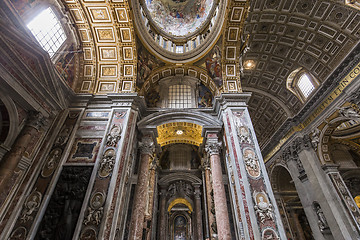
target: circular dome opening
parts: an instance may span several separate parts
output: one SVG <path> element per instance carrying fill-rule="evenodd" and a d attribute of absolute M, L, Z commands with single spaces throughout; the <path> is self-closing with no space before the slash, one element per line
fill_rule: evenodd
<path fill-rule="evenodd" d="M 211 11 L 214 4 L 213 0 L 146 0 L 145 2 L 146 7 L 149 12 L 151 18 L 154 23 L 160 30 L 164 32 L 170 36 L 177 37 L 184 37 L 192 35 L 204 25 Z"/>

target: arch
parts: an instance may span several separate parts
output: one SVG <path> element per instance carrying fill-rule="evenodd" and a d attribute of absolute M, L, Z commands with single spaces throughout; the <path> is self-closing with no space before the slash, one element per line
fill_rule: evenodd
<path fill-rule="evenodd" d="M 7 135 L 2 144 L 7 148 L 10 148 L 13 143 L 15 140 L 20 129 L 19 123 L 18 112 L 15 104 L 12 99 L 4 94 L 0 94 L 3 96 L 0 96 L 0 100 L 4 105 L 9 116 L 9 129 Z"/>
<path fill-rule="evenodd" d="M 180 78 L 183 77 L 189 77 L 194 78 L 205 85 L 211 92 L 215 96 L 219 94 L 219 89 L 206 70 L 199 67 L 186 65 L 184 66 L 165 66 L 157 69 L 152 72 L 145 81 L 141 89 L 139 94 L 144 95 L 146 91 L 150 89 L 153 84 L 155 84 L 161 80 L 168 77 L 175 76 Z"/>
<path fill-rule="evenodd" d="M 161 186 L 165 186 L 171 183 L 172 182 L 182 180 L 184 181 L 185 180 L 189 182 L 193 185 L 200 185 L 202 184 L 202 180 L 194 175 L 189 173 L 178 172 L 180 173 L 176 173 L 170 174 L 164 177 L 159 180 L 159 185 Z"/>
<path fill-rule="evenodd" d="M 320 161 L 321 164 L 329 163 L 333 163 L 333 162 L 329 153 L 329 141 L 332 134 L 341 123 L 354 119 L 349 117 L 341 116 L 339 113 L 338 116 L 327 122 L 325 122 L 325 125 L 320 133 L 320 141 L 318 146 L 317 151 Z"/>
<path fill-rule="evenodd" d="M 167 211 L 170 212 L 173 207 L 178 204 L 182 204 L 186 205 L 189 209 L 190 212 L 193 212 L 193 208 L 189 201 L 184 198 L 177 198 L 173 200 L 172 200 L 169 205 Z"/>
<path fill-rule="evenodd" d="M 223 124 L 215 117 L 205 113 L 188 109 L 190 110 L 179 110 L 181 109 L 171 110 L 172 109 L 154 113 L 142 119 L 138 124 L 139 130 L 150 130 L 155 132 L 157 126 L 167 123 L 176 122 L 185 122 L 194 123 L 203 126 L 204 129 L 211 128 L 215 128 L 220 130 Z"/>

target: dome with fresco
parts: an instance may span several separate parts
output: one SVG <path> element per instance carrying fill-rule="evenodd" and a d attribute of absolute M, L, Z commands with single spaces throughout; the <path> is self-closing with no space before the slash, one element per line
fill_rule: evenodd
<path fill-rule="evenodd" d="M 143 0 L 139 1 L 131 1 L 134 17 L 135 25 L 139 34 L 138 36 L 143 44 L 148 49 L 157 57 L 167 62 L 175 62 L 180 63 L 193 62 L 204 56 L 215 43 L 219 37 L 226 17 L 227 0 Z"/>
<path fill-rule="evenodd" d="M 145 5 L 153 22 L 160 30 L 164 32 L 170 36 L 177 37 L 184 37 L 193 35 L 198 30 L 205 25 L 209 16 L 212 11 L 214 4 L 214 0 L 145 0 Z"/>

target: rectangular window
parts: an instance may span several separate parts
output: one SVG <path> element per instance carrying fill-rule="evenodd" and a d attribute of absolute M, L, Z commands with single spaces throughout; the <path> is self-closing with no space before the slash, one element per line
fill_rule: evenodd
<path fill-rule="evenodd" d="M 191 108 L 191 87 L 186 85 L 173 85 L 169 87 L 169 96 L 168 107 L 173 108 Z"/>
<path fill-rule="evenodd" d="M 54 55 L 65 41 L 66 37 L 65 33 L 58 19 L 50 7 L 45 9 L 32 20 L 27 24 L 27 26 L 35 37 L 43 49 L 49 53 L 50 57 L 53 57 Z"/>

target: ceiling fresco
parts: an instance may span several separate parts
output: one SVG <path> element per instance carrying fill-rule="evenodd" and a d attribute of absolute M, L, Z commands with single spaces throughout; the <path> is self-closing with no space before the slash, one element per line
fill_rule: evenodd
<path fill-rule="evenodd" d="M 185 36 L 193 34 L 199 27 L 201 27 L 206 20 L 213 6 L 213 0 L 146 0 L 146 5 L 152 19 L 156 24 L 159 28 L 168 34 L 174 36 Z"/>

